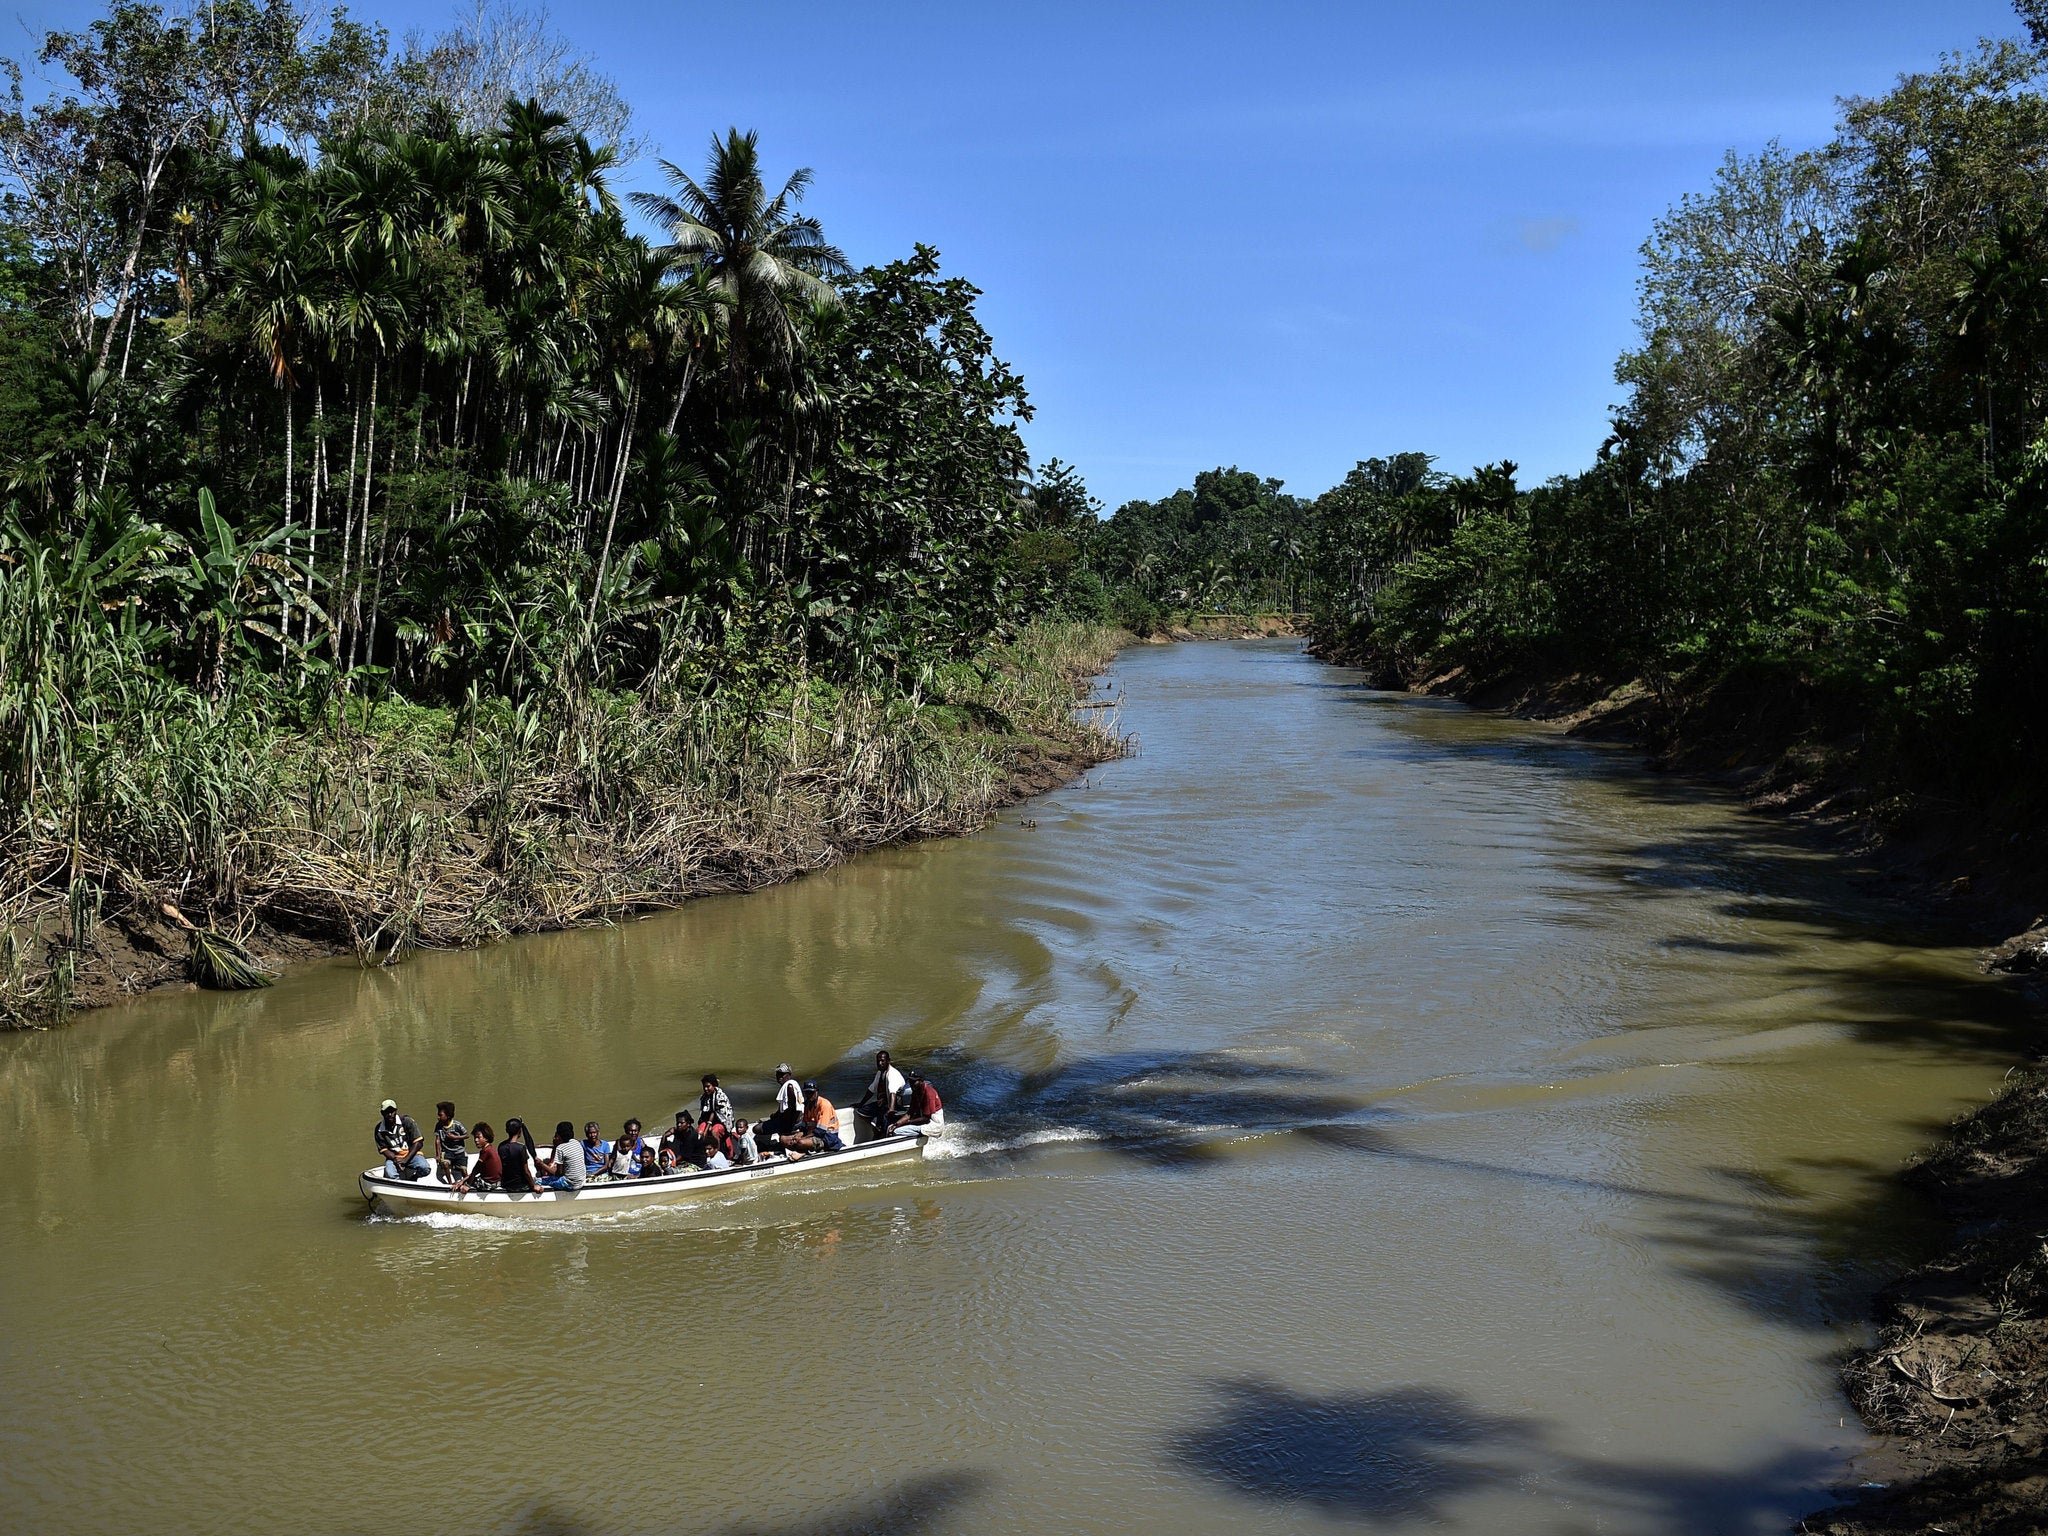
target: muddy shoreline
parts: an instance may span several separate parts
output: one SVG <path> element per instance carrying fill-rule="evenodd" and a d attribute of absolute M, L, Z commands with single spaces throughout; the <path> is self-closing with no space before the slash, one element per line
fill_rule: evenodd
<path fill-rule="evenodd" d="M 1366 671 L 1374 685 L 1459 699 L 1476 707 L 1559 724 L 1567 733 L 1642 748 L 1650 772 L 1675 773 L 1737 796 L 1751 813 L 1789 822 L 1845 859 L 1851 875 L 1985 948 L 1983 966 L 2023 991 L 2044 1022 L 2030 1062 L 2014 1069 L 2005 1093 L 1957 1122 L 1898 1178 L 1928 1201 L 1946 1230 L 1938 1252 L 1876 1293 L 1870 1308 L 1877 1341 L 1842 1363 L 1842 1387 L 1878 1444 L 1860 1461 L 1841 1502 L 1804 1519 L 1798 1531 L 1824 1536 L 2038 1536 L 2048 1529 L 2048 916 L 2048 858 L 2037 828 L 2000 824 L 1966 807 L 1892 807 L 1882 824 L 1855 770 L 1853 742 L 1814 746 L 1785 700 L 1715 699 L 1690 709 L 1673 706 L 1639 682 L 1532 672 L 1481 679 L 1455 671 L 1411 676 L 1310 640 L 1309 654 Z"/>
<path fill-rule="evenodd" d="M 967 835 L 980 828 L 996 812 L 1065 785 L 1118 754 L 1088 744 L 1037 740 L 1015 749 L 1008 772 L 998 790 L 971 818 L 933 830 L 917 829 L 891 837 L 830 847 L 814 860 L 795 867 L 779 860 L 707 872 L 677 899 L 640 902 L 589 920 L 515 927 L 499 937 L 604 925 L 670 910 L 700 896 L 751 891 L 787 881 L 881 847 L 931 838 Z M 50 1023 L 60 1025 L 85 1012 L 168 991 L 199 991 L 188 972 L 191 926 L 175 908 L 166 903 L 157 910 L 137 909 L 103 920 L 72 989 L 70 1012 Z M 275 975 L 292 966 L 361 952 L 339 935 L 260 922 L 241 943 L 243 950 Z M 406 951 L 361 956 L 365 964 L 401 964 Z"/>

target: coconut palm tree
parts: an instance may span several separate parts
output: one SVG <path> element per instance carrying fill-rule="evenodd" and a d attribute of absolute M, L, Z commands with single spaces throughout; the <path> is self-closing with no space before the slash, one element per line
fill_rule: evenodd
<path fill-rule="evenodd" d="M 773 197 L 768 196 L 759 161 L 757 133 L 730 129 L 723 138 L 714 136 L 703 183 L 664 159 L 661 163 L 674 194 L 634 193 L 634 204 L 668 231 L 672 243 L 665 251 L 680 267 L 705 271 L 727 307 L 727 380 L 735 401 L 748 393 L 752 358 L 760 350 L 779 362 L 794 351 L 798 337 L 793 307 L 837 300 L 831 280 L 851 272 L 843 253 L 826 241 L 816 218 L 793 211 L 812 183 L 809 168 L 796 170 Z"/>

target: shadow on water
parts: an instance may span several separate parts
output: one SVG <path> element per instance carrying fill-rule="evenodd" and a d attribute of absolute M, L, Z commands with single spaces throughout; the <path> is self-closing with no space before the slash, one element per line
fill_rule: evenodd
<path fill-rule="evenodd" d="M 1050 1071 L 1020 1074 L 989 1062 L 966 1064 L 954 1099 L 960 1112 L 990 1143 L 985 1156 L 1026 1157 L 1037 1148 L 1033 1138 L 1085 1139 L 1111 1151 L 1162 1167 L 1200 1167 L 1221 1155 L 1218 1139 L 1250 1132 L 1276 1132 L 1358 1116 L 1366 1108 L 1358 1098 L 1328 1090 L 1328 1076 L 1311 1070 L 1251 1061 L 1217 1052 L 1126 1052 L 1086 1058 Z"/>
<path fill-rule="evenodd" d="M 788 1523 L 719 1525 L 696 1509 L 672 1523 L 648 1527 L 649 1536 L 703 1532 L 713 1536 L 920 1536 L 947 1523 L 960 1506 L 985 1493 L 995 1480 L 986 1473 L 973 1469 L 914 1476 L 868 1496 L 834 1503 L 813 1514 Z M 514 1536 L 586 1536 L 600 1527 L 557 1512 L 550 1501 L 542 1501 L 514 1518 L 508 1528 Z"/>
<path fill-rule="evenodd" d="M 1075 1140 L 1154 1168 L 1188 1174 L 1225 1167 L 1256 1143 L 1287 1137 L 1333 1151 L 1470 1177 L 1619 1200 L 1610 1219 L 1629 1223 L 1682 1275 L 1781 1323 L 1821 1329 L 1855 1311 L 1887 1267 L 1903 1262 L 1927 1227 L 1922 1199 L 1897 1181 L 1895 1167 L 1824 1158 L 1792 1159 L 1776 1177 L 1734 1167 L 1704 1169 L 1719 1188 L 1688 1192 L 1425 1150 L 1403 1143 L 1398 1116 L 1337 1088 L 1325 1073 L 1211 1052 L 1128 1052 L 1091 1057 L 1045 1073 L 1019 1073 L 989 1062 L 943 1064 L 956 1088 L 951 1106 L 959 1122 L 972 1128 L 977 1161 L 1023 1164 Z M 1792 1180 L 1811 1174 L 1836 1192 L 1825 1199 L 1799 1193 Z"/>
<path fill-rule="evenodd" d="M 981 1146 L 971 1154 L 980 1161 L 1020 1164 L 1052 1153 L 1055 1143 L 1078 1141 L 1159 1169 L 1191 1174 L 1223 1167 L 1249 1150 L 1247 1139 L 1291 1138 L 1333 1151 L 1466 1177 L 1619 1200 L 1610 1219 L 1629 1224 L 1680 1274 L 1781 1323 L 1819 1329 L 1851 1314 L 1926 1226 L 1922 1200 L 1896 1180 L 1894 1168 L 1839 1159 L 1793 1159 L 1777 1177 L 1737 1168 L 1707 1168 L 1717 1189 L 1689 1192 L 1431 1151 L 1404 1144 L 1396 1116 L 1333 1088 L 1324 1073 L 1266 1064 L 1213 1052 L 1131 1052 L 1086 1059 L 1051 1072 L 1021 1075 L 988 1063 L 957 1063 L 956 1109 Z M 1825 1199 L 1801 1195 L 1791 1180 L 1814 1174 L 1837 1192 Z"/>
<path fill-rule="evenodd" d="M 1640 1223 L 1643 1235 L 1665 1254 L 1673 1270 L 1781 1323 L 1821 1328 L 1857 1311 L 1887 1265 L 1902 1261 L 1905 1243 L 1926 1230 L 1927 1214 L 1922 1198 L 1896 1180 L 1896 1170 L 1846 1159 L 1795 1158 L 1786 1172 L 1826 1175 L 1849 1192 L 1824 1202 L 1800 1197 L 1787 1181 L 1744 1169 L 1711 1167 L 1705 1170 L 1727 1193 L 1721 1195 L 1667 1191 L 1619 1181 L 1507 1165 L 1406 1148 L 1386 1128 L 1356 1123 L 1299 1127 L 1294 1134 L 1315 1144 L 1401 1163 L 1579 1193 L 1625 1197 L 1632 1205 L 1625 1218 Z"/>
<path fill-rule="evenodd" d="M 1447 1501 L 1473 1489 L 1514 1480 L 1537 1436 L 1529 1423 L 1476 1410 L 1451 1393 L 1417 1385 L 1377 1392 L 1314 1398 L 1254 1376 L 1210 1384 L 1219 1401 L 1211 1420 L 1176 1437 L 1171 1449 L 1172 1460 L 1243 1495 L 1263 1500 L 1311 1505 L 1325 1512 L 1378 1521 L 1443 1518 Z"/>
<path fill-rule="evenodd" d="M 1593 1460 L 1563 1452 L 1545 1421 L 1487 1411 L 1456 1393 L 1422 1385 L 1322 1396 L 1299 1392 L 1266 1378 L 1246 1377 L 1208 1383 L 1214 1398 L 1209 1416 L 1168 1440 L 1169 1463 L 1256 1503 L 1310 1507 L 1323 1515 L 1370 1524 L 1445 1521 L 1457 1500 L 1498 1487 L 1552 1498 L 1559 1519 L 1546 1530 L 1620 1529 L 1684 1533 L 1781 1530 L 1794 1516 L 1825 1501 L 1827 1480 L 1840 1469 L 1835 1457 L 1822 1450 L 1793 1451 L 1727 1470 Z"/>
<path fill-rule="evenodd" d="M 1875 888 L 1874 880 L 1792 829 L 1759 827 L 1755 816 L 1736 829 L 1705 829 L 1639 843 L 1617 854 L 1564 861 L 1571 873 L 1600 887 L 1626 885 L 1637 902 L 1710 894 L 1714 915 L 1751 932 L 1741 937 L 1712 938 L 1678 935 L 1663 940 L 1665 949 L 1777 958 L 1787 987 L 1810 987 L 1826 999 L 1826 1021 L 1841 1024 L 1861 1043 L 1922 1050 L 1948 1061 L 2007 1065 L 2041 1037 L 2040 1019 L 2017 984 L 1964 972 L 1951 957 L 1926 952 L 1929 944 L 1964 947 L 1981 940 L 1957 919 L 1934 915 Z M 1853 958 L 1827 962 L 1799 959 L 1800 953 L 1842 955 L 1847 945 Z"/>

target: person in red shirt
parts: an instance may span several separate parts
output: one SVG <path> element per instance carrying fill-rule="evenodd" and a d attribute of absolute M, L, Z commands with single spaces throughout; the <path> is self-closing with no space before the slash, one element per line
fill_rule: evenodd
<path fill-rule="evenodd" d="M 944 1117 L 942 1101 L 935 1087 L 921 1071 L 913 1070 L 908 1073 L 910 1089 L 908 1106 L 894 1115 L 889 1122 L 889 1129 L 893 1131 L 907 1127 L 934 1127 L 943 1125 Z"/>
<path fill-rule="evenodd" d="M 476 1149 L 475 1161 L 466 1172 L 457 1174 L 454 1180 L 456 1189 L 461 1192 L 488 1190 L 496 1191 L 502 1181 L 502 1164 L 496 1147 L 494 1129 L 486 1122 L 478 1122 L 472 1133 Z"/>

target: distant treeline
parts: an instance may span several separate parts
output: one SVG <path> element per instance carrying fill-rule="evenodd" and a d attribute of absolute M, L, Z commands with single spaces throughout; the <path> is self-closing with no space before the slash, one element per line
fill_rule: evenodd
<path fill-rule="evenodd" d="M 2031 40 L 1987 41 L 1875 99 L 1845 102 L 1836 138 L 1822 149 L 1729 157 L 1712 186 L 1660 219 L 1644 248 L 1640 343 L 1617 363 L 1627 397 L 1589 469 L 1525 489 L 1506 461 L 1450 477 L 1421 452 L 1367 460 L 1327 493 L 1305 500 L 1249 473 L 1217 469 L 1164 501 L 1131 503 L 1067 540 L 1069 603 L 1141 624 L 1186 607 L 1307 609 L 1335 653 L 1411 680 L 1461 667 L 1468 681 L 1567 673 L 1646 682 L 1674 708 L 1737 693 L 1765 700 L 1809 735 L 1851 745 L 1869 771 L 1899 787 L 2040 801 L 2048 783 L 2048 124 L 2048 6 L 2021 5 Z"/>

